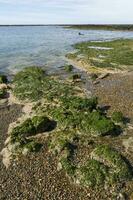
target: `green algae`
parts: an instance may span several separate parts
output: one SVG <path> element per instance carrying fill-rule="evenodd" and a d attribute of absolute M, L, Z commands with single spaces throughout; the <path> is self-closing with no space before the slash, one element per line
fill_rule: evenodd
<path fill-rule="evenodd" d="M 0 75 L 0 84 L 5 83 L 9 82 L 8 81 L 7 77 L 4 75 Z"/>
<path fill-rule="evenodd" d="M 74 48 L 78 50 L 78 52 L 69 54 L 66 56 L 71 59 L 78 59 L 79 56 L 82 55 L 82 58 L 79 59 L 86 63 L 87 63 L 91 66 L 103 68 L 108 68 L 112 69 L 116 68 L 123 69 L 131 69 L 132 71 L 133 59 L 133 49 L 132 51 L 133 45 L 133 41 L 128 39 L 121 39 L 117 40 L 110 41 L 92 42 L 84 42 L 74 45 Z"/>
<path fill-rule="evenodd" d="M 14 128 L 13 129 L 11 133 L 11 140 L 12 142 L 19 141 L 19 139 L 24 138 L 35 135 L 39 133 L 47 131 L 49 129 L 50 123 L 51 121 L 45 116 L 34 116 L 33 118 L 29 118 L 27 119 L 22 123 Z"/>
<path fill-rule="evenodd" d="M 117 123 L 122 123 L 124 121 L 124 117 L 122 113 L 122 112 L 119 111 L 119 112 L 116 111 L 112 113 L 112 120 Z"/>
<path fill-rule="evenodd" d="M 20 143 L 19 147 L 22 153 L 25 148 L 30 152 L 36 151 L 38 145 L 35 140 L 34 142 L 28 138 L 42 132 L 48 131 L 52 118 L 58 125 L 51 135 L 49 141 L 49 150 L 58 156 L 58 163 L 74 183 L 78 183 L 84 186 L 91 187 L 96 187 L 119 183 L 132 179 L 132 174 L 129 166 L 123 157 L 115 150 L 105 145 L 96 146 L 95 141 L 95 137 L 103 137 L 107 135 L 115 135 L 116 127 L 115 122 L 117 121 L 112 118 L 107 117 L 107 114 L 101 111 L 98 106 L 98 101 L 97 97 L 87 98 L 83 93 L 82 97 L 78 95 L 77 89 L 72 85 L 65 83 L 61 84 L 60 80 L 48 76 L 41 68 L 41 70 L 30 68 L 32 69 L 26 69 L 21 73 L 20 71 L 14 79 L 14 92 L 15 96 L 24 101 L 27 99 L 30 101 L 35 101 L 39 100 L 34 107 L 34 111 L 37 115 L 32 118 L 30 118 L 12 130 L 11 139 L 13 143 L 19 142 Z M 85 140 L 89 140 L 93 139 L 93 150 L 89 157 L 83 165 L 79 165 L 73 161 L 76 150 L 79 146 L 75 145 L 75 141 L 81 142 L 82 138 Z M 37 96 L 37 93 L 31 92 L 37 89 L 35 88 L 39 86 L 38 91 L 41 91 L 41 96 Z"/>
<path fill-rule="evenodd" d="M 73 156 L 75 149 L 71 150 L 71 149 L 67 144 L 65 151 L 63 151 L 63 154 L 60 154 L 59 165 L 61 165 L 61 169 L 63 169 L 71 179 L 73 181 L 83 186 L 90 187 L 102 187 L 116 184 L 119 183 L 123 183 L 123 182 L 132 180 L 132 171 L 130 167 L 129 163 L 126 162 L 124 157 L 119 153 L 118 152 L 107 145 L 100 145 L 94 148 L 91 154 L 90 155 L 90 159 L 88 159 L 84 165 L 80 165 L 76 164 L 73 163 Z M 70 142 L 71 146 L 73 146 Z"/>
<path fill-rule="evenodd" d="M 92 158 L 102 163 L 110 168 L 109 174 L 109 178 L 108 182 L 111 183 L 113 183 L 119 181 L 124 181 L 132 179 L 132 172 L 130 167 L 128 163 L 127 163 L 125 158 L 121 156 L 121 154 L 109 146 L 107 145 L 98 145 L 100 146 L 96 147 L 92 153 Z"/>
<path fill-rule="evenodd" d="M 22 153 L 23 149 L 27 149 L 28 152 L 38 151 L 41 148 L 38 148 L 42 145 L 38 143 L 34 140 L 29 139 L 29 137 L 33 136 L 39 133 L 41 133 L 47 131 L 51 128 L 51 121 L 45 116 L 34 116 L 33 118 L 29 118 L 24 121 L 24 122 L 17 126 L 13 128 L 10 134 L 10 137 L 11 141 L 10 141 L 12 145 L 17 144 L 17 151 Z"/>
<path fill-rule="evenodd" d="M 59 97 L 63 94 L 71 94 L 73 91 L 71 86 L 70 88 L 70 85 L 63 83 L 62 85 L 61 82 L 59 80 L 55 80 L 55 79 L 48 76 L 44 70 L 37 67 L 30 67 L 26 68 L 22 71 L 16 74 L 13 81 L 14 89 L 13 87 L 13 92 L 16 97 L 20 100 L 25 101 L 25 100 L 30 101 L 35 101 L 35 102 L 43 98 L 44 98 L 49 101 L 51 101 L 54 99 Z"/>
<path fill-rule="evenodd" d="M 66 72 L 72 72 L 74 67 L 72 66 L 74 65 L 65 65 L 64 68 Z"/>
<path fill-rule="evenodd" d="M 105 166 L 99 162 L 95 160 L 92 159 L 88 161 L 85 166 L 80 167 L 77 171 L 77 178 L 81 185 L 86 186 L 94 187 L 104 185 L 106 177 L 107 175 L 108 177 L 108 167 Z"/>

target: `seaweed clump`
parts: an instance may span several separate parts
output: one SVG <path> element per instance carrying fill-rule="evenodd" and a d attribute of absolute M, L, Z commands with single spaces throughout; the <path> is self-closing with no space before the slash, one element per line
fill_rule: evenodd
<path fill-rule="evenodd" d="M 125 158 L 121 156 L 122 155 L 115 150 L 109 146 L 107 145 L 99 145 L 99 146 L 95 148 L 91 155 L 91 157 L 99 162 L 104 164 L 104 165 L 108 167 L 109 170 L 107 178 L 107 181 L 111 184 L 115 182 L 122 182 L 128 180 L 130 180 L 132 177 L 132 172 L 130 167 L 128 163 L 127 163 Z"/>
<path fill-rule="evenodd" d="M 22 100 L 27 100 L 35 101 L 42 97 L 44 88 L 43 87 L 43 83 L 42 85 L 45 75 L 45 71 L 40 68 L 36 67 L 28 67 L 16 74 L 13 81 L 14 87 L 13 91 L 15 96 L 19 99 Z"/>
<path fill-rule="evenodd" d="M 112 116 L 112 120 L 117 123 L 122 123 L 124 121 L 124 117 L 122 112 L 118 111 L 120 112 L 114 111 L 116 112 L 113 112 Z"/>
<path fill-rule="evenodd" d="M 88 186 L 92 187 L 95 187 L 103 185 L 105 182 L 106 177 L 107 179 L 108 173 L 108 167 L 103 165 L 103 164 L 93 159 L 91 159 L 87 161 L 87 163 L 83 166 L 82 166 L 77 170 L 76 181 L 77 182 L 82 185 L 85 186 L 90 187 Z"/>
<path fill-rule="evenodd" d="M 50 120 L 45 116 L 34 116 L 33 118 L 29 118 L 24 121 L 23 123 L 18 126 L 15 127 L 11 132 L 10 136 L 11 140 L 11 144 L 17 144 L 17 148 L 18 147 L 21 149 L 25 149 L 26 147 L 30 151 L 34 150 L 33 151 L 37 148 L 38 149 L 39 144 L 37 143 L 33 140 L 29 139 L 30 137 L 42 132 L 49 131 L 49 130 L 51 127 L 51 120 Z"/>
<path fill-rule="evenodd" d="M 35 102 L 42 99 L 43 97 L 46 101 L 50 102 L 60 98 L 59 97 L 66 94 L 69 95 L 73 93 L 73 88 L 69 86 L 69 85 L 65 83 L 61 84 L 60 81 L 61 80 L 56 80 L 52 77 L 51 76 L 46 74 L 46 73 L 43 69 L 36 67 L 28 67 L 21 71 L 15 75 L 13 82 L 14 87 L 13 90 L 14 95 L 20 100 L 25 101 Z"/>
<path fill-rule="evenodd" d="M 71 143 L 67 143 L 67 147 L 66 145 L 65 150 L 60 156 L 59 163 L 60 169 L 63 169 L 72 181 L 83 186 L 90 187 L 96 187 L 108 185 L 113 185 L 118 183 L 122 183 L 132 179 L 132 172 L 130 166 L 125 160 L 125 158 L 121 156 L 121 154 L 107 145 L 100 145 L 94 149 L 90 155 L 90 159 L 87 160 L 85 164 L 82 165 L 74 164 L 73 160 L 73 156 L 74 150 L 70 148 L 74 145 Z"/>
<path fill-rule="evenodd" d="M 100 41 L 102 42 L 93 41 L 77 43 L 78 44 L 73 45 L 74 47 L 77 51 L 73 53 L 68 53 L 70 54 L 66 55 L 69 59 L 75 60 L 79 62 L 79 61 L 86 64 L 90 65 L 93 67 L 102 68 L 106 68 L 113 69 L 117 68 L 122 70 L 125 69 L 125 65 L 126 67 L 126 69 L 131 69 L 132 71 L 133 55 L 133 49 L 132 51 L 133 44 L 133 40 L 127 39 L 117 39 L 119 40 L 107 41 Z M 126 57 L 127 59 L 124 58 Z"/>
<path fill-rule="evenodd" d="M 0 75 L 0 84 L 5 83 L 9 82 L 8 81 L 7 77 L 4 75 Z"/>
<path fill-rule="evenodd" d="M 110 134 L 110 135 L 115 133 L 116 127 L 115 125 L 110 118 L 107 118 L 107 116 L 99 111 L 97 107 L 98 103 L 98 101 L 96 97 L 88 98 L 83 98 L 76 96 L 70 96 L 68 97 L 64 96 L 60 98 L 60 102 L 61 106 L 59 107 L 54 107 L 49 111 L 49 115 L 55 120 L 56 120 L 59 128 L 63 130 L 68 129 L 72 129 L 79 130 L 83 135 L 85 134 L 89 136 L 102 136 Z"/>

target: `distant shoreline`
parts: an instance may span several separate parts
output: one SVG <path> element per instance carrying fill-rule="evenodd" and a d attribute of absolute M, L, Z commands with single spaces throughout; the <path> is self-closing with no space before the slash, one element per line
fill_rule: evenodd
<path fill-rule="evenodd" d="M 113 25 L 114 24 L 110 25 L 112 24 L 108 25 L 70 25 L 69 28 L 72 29 L 87 30 L 102 30 L 117 31 L 133 31 L 133 24 L 132 24 L 127 25 L 129 24 L 124 25 L 126 24 L 121 25 L 123 24 L 119 25 L 120 24 L 116 25 L 117 24 Z"/>
<path fill-rule="evenodd" d="M 10 24 L 12 25 L 8 24 L 3 25 L 5 24 L 1 25 L 0 26 L 1 27 L 26 27 L 30 26 L 28 27 L 34 26 L 32 27 L 43 26 L 58 26 L 72 29 L 87 30 L 116 30 L 120 31 L 118 30 L 125 31 L 123 30 L 128 31 L 133 31 L 133 24 Z"/>

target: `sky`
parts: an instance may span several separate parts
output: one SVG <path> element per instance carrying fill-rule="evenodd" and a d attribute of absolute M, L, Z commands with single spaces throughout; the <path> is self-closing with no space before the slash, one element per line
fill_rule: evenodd
<path fill-rule="evenodd" d="M 0 0 L 0 24 L 133 24 L 133 0 Z"/>

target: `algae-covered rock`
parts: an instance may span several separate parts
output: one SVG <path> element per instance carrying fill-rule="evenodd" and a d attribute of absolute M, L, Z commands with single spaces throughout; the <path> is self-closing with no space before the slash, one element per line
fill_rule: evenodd
<path fill-rule="evenodd" d="M 17 143 L 17 148 L 16 148 L 13 150 L 12 148 L 11 151 L 13 154 L 21 154 L 27 155 L 28 152 L 38 152 L 42 145 L 34 140 L 32 139 L 30 139 L 30 137 L 35 135 L 39 133 L 44 133 L 42 132 L 48 131 L 51 124 L 51 121 L 45 116 L 34 116 L 34 117 L 26 119 L 24 122 L 17 126 L 13 128 L 10 134 L 10 140 L 8 146 L 14 147 L 15 145 L 15 148 Z"/>
<path fill-rule="evenodd" d="M 81 167 L 77 170 L 77 174 L 76 178 L 77 178 L 79 183 L 84 186 L 92 186 L 90 187 L 100 186 L 104 184 L 106 177 L 108 174 L 108 167 L 105 166 L 101 163 L 93 159 L 92 159 L 88 161 L 87 161 L 86 165 Z"/>
<path fill-rule="evenodd" d="M 35 134 L 36 132 L 36 131 L 31 119 L 30 118 L 26 120 L 21 124 L 22 125 L 17 126 L 12 130 L 11 135 L 11 141 L 12 143 L 17 142 L 23 143 L 23 140 L 27 137 Z"/>
<path fill-rule="evenodd" d="M 38 143 L 33 140 L 29 141 L 27 144 L 26 143 L 23 147 L 22 153 L 26 155 L 28 152 L 38 152 L 40 149 L 42 145 Z"/>
<path fill-rule="evenodd" d="M 52 152 L 56 153 L 60 153 L 64 148 L 68 147 L 68 144 L 73 142 L 74 138 L 78 137 L 77 136 L 77 134 L 73 131 L 69 131 L 65 130 L 67 131 L 61 131 L 55 132 L 52 136 L 51 140 L 49 144 L 49 146 Z"/>
<path fill-rule="evenodd" d="M 82 98 L 77 96 L 73 96 L 67 97 L 68 96 L 64 96 L 61 98 L 61 102 L 62 102 L 64 107 L 71 110 L 75 109 L 76 110 L 83 110 L 90 111 L 90 112 L 95 109 L 96 109 L 98 102 L 98 101 L 97 97 L 87 98 Z"/>
<path fill-rule="evenodd" d="M 29 100 L 33 101 L 37 100 L 42 97 L 44 88 L 43 87 L 43 82 L 45 75 L 45 71 L 43 69 L 36 67 L 28 67 L 16 74 L 13 81 L 14 87 L 13 91 L 15 96 L 21 100 Z"/>
<path fill-rule="evenodd" d="M 111 146 L 105 145 L 99 145 L 99 146 L 95 148 L 91 155 L 92 159 L 94 159 L 102 163 L 109 168 L 109 173 L 107 178 L 106 176 L 107 181 L 110 183 L 119 182 L 129 180 L 132 178 L 132 173 L 129 164 L 126 162 L 124 157 L 122 157 L 120 153 L 119 153 L 115 150 L 110 147 Z"/>
<path fill-rule="evenodd" d="M 58 100 L 60 96 L 68 94 L 66 95 L 68 95 L 72 93 L 73 92 L 73 88 L 69 85 L 63 82 L 64 83 L 60 83 L 60 79 L 56 80 L 52 77 L 49 75 L 47 75 L 43 69 L 36 67 L 28 67 L 16 74 L 13 81 L 13 86 L 14 84 L 13 91 L 14 94 L 19 100 L 24 101 L 30 101 L 30 102 L 34 101 L 34 102 L 42 99 L 43 98 L 46 100 L 50 101 L 54 101 L 56 99 Z"/>
<path fill-rule="evenodd" d="M 73 65 L 66 65 L 64 66 L 65 70 L 65 71 L 70 72 L 72 72 L 73 68 L 74 68 Z"/>
<path fill-rule="evenodd" d="M 60 163 L 62 167 L 63 171 L 64 169 L 68 176 L 69 175 L 70 177 L 74 176 L 76 168 L 69 160 L 68 158 L 62 157 L 60 161 Z"/>
<path fill-rule="evenodd" d="M 67 146 L 66 143 L 63 149 L 63 153 L 60 152 L 59 156 L 60 156 L 59 162 L 60 168 L 60 169 L 65 171 L 66 173 L 74 182 L 79 184 L 83 186 L 92 187 L 103 187 L 109 185 L 113 185 L 118 183 L 122 183 L 127 181 L 132 180 L 133 176 L 129 163 L 127 163 L 124 157 L 114 149 L 107 145 L 99 145 L 93 149 L 91 155 L 90 153 L 90 158 L 82 165 L 74 164 L 73 160 L 74 158 L 73 156 L 76 148 L 75 147 L 71 142 L 70 144 L 67 140 Z"/>
<path fill-rule="evenodd" d="M 28 142 L 24 142 L 26 138 L 27 137 L 35 135 L 42 132 L 45 132 L 48 128 L 50 124 L 50 120 L 45 116 L 34 116 L 33 118 L 29 118 L 27 119 L 21 124 L 17 126 L 12 130 L 11 135 L 11 142 L 13 142 L 11 143 L 18 142 L 22 143 L 23 144 Z"/>
<path fill-rule="evenodd" d="M 0 75 L 0 84 L 5 83 L 9 82 L 8 81 L 7 77 L 4 75 Z"/>
<path fill-rule="evenodd" d="M 124 121 L 124 117 L 122 113 L 123 112 L 118 111 L 120 112 L 114 111 L 116 112 L 113 112 L 112 116 L 112 120 L 117 123 L 120 123 Z"/>
<path fill-rule="evenodd" d="M 114 123 L 105 115 L 97 109 L 97 107 L 98 101 L 96 97 L 88 98 L 83 98 L 75 96 L 72 96 L 68 97 L 64 96 L 60 98 L 61 103 L 61 107 L 54 107 L 49 113 L 49 114 L 53 119 L 57 121 L 58 127 L 63 130 L 68 129 L 76 129 L 80 130 L 81 133 L 90 136 L 102 136 L 110 134 L 110 135 L 115 133 L 116 129 L 116 127 Z"/>
<path fill-rule="evenodd" d="M 96 80 L 98 77 L 99 76 L 95 73 L 91 73 L 90 76 L 93 81 L 97 81 Z"/>
<path fill-rule="evenodd" d="M 37 132 L 42 132 L 47 131 L 50 125 L 51 121 L 45 116 L 35 116 L 32 118 L 32 122 Z"/>
<path fill-rule="evenodd" d="M 90 115 L 85 115 L 82 120 L 80 125 L 78 126 L 80 126 L 80 130 L 83 130 L 84 132 L 89 134 L 93 136 L 103 136 L 108 134 L 112 134 L 114 132 L 115 128 L 115 124 L 109 119 L 105 116 L 100 113 L 101 112 L 96 111 L 89 114 Z"/>
<path fill-rule="evenodd" d="M 94 130 L 94 134 L 99 135 L 103 135 L 101 136 L 109 134 L 110 132 L 110 134 L 114 131 L 115 127 L 114 123 L 109 119 L 108 119 L 105 117 L 101 117 L 101 119 L 93 121 L 91 125 L 91 129 L 93 133 Z"/>

